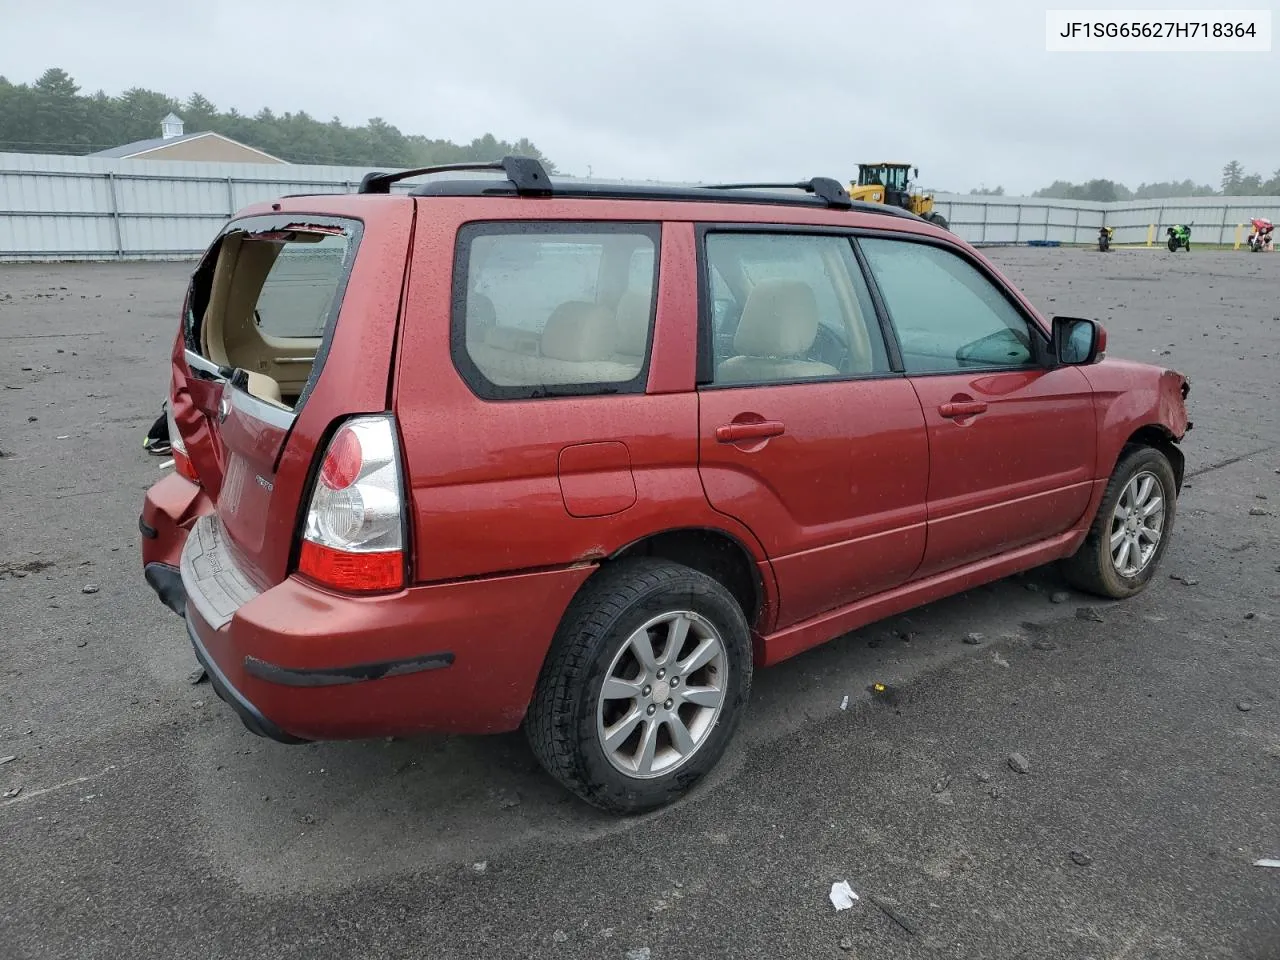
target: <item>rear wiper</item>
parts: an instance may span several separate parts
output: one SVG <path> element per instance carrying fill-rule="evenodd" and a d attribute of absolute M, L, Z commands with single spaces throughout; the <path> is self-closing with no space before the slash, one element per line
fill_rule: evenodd
<path fill-rule="evenodd" d="M 238 388 L 247 389 L 248 381 L 248 372 L 242 368 L 226 365 L 217 364 L 187 348 L 184 352 L 188 367 L 197 375 L 205 379 L 217 379 L 225 381 Z"/>

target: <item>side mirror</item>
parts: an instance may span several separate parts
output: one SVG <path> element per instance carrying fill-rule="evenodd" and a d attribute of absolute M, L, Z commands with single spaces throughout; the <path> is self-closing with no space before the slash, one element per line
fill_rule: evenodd
<path fill-rule="evenodd" d="M 916 168 L 913 168 L 913 179 L 918 179 L 919 175 L 918 167 L 914 167 Z"/>
<path fill-rule="evenodd" d="M 1107 343 L 1106 331 L 1098 321 L 1088 319 L 1065 317 L 1054 317 L 1052 321 L 1053 344 L 1055 357 L 1060 364 L 1073 365 L 1086 365 L 1094 363 L 1104 356 Z"/>

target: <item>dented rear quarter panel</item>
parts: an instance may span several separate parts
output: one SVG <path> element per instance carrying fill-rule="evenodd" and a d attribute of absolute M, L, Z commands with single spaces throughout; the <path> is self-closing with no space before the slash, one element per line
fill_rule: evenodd
<path fill-rule="evenodd" d="M 1152 365 L 1117 359 L 1105 359 L 1098 363 L 1081 369 L 1094 391 L 1098 431 L 1098 452 L 1097 475 L 1101 479 L 1110 475 L 1126 443 L 1143 427 L 1157 427 L 1173 442 L 1181 441 L 1190 427 L 1183 395 L 1185 376 L 1175 371 Z"/>

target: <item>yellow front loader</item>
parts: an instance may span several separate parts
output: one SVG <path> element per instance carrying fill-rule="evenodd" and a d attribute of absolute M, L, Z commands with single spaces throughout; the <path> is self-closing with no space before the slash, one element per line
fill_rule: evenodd
<path fill-rule="evenodd" d="M 950 229 L 947 220 L 934 210 L 934 197 L 920 192 L 912 192 L 912 181 L 918 177 L 918 168 L 913 168 L 910 164 L 882 162 L 858 164 L 858 180 L 850 185 L 850 196 L 855 200 L 886 204 L 903 208 L 926 219 L 944 229 Z"/>

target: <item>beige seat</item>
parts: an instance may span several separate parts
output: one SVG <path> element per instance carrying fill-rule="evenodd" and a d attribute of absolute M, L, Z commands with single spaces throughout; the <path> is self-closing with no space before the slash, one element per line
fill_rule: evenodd
<path fill-rule="evenodd" d="M 818 326 L 818 308 L 816 298 L 810 286 L 802 281 L 771 280 L 758 283 L 749 293 L 734 339 L 734 348 L 738 355 L 724 360 L 716 370 L 716 382 L 771 382 L 841 375 L 841 371 L 828 364 L 802 358 L 813 346 Z"/>
<path fill-rule="evenodd" d="M 465 310 L 466 337 L 473 342 L 478 342 L 483 340 L 487 332 L 496 327 L 496 310 L 492 300 L 487 295 L 472 290 L 468 295 Z"/>
<path fill-rule="evenodd" d="M 591 383 L 617 383 L 631 380 L 640 369 L 640 362 L 623 362 L 616 359 L 617 333 L 614 314 L 598 304 L 584 301 L 569 301 L 556 308 L 548 318 L 536 350 L 531 346 L 532 333 L 492 329 L 483 344 L 469 344 L 469 352 L 480 370 L 494 383 L 512 386 L 561 385 Z"/>
<path fill-rule="evenodd" d="M 252 396 L 281 407 L 290 408 L 283 402 L 280 385 L 276 380 L 267 375 L 247 370 L 247 383 L 248 391 Z"/>
<path fill-rule="evenodd" d="M 629 291 L 621 297 L 616 312 L 616 355 L 619 360 L 626 362 L 642 363 L 647 350 L 651 316 L 651 294 L 647 291 Z"/>

